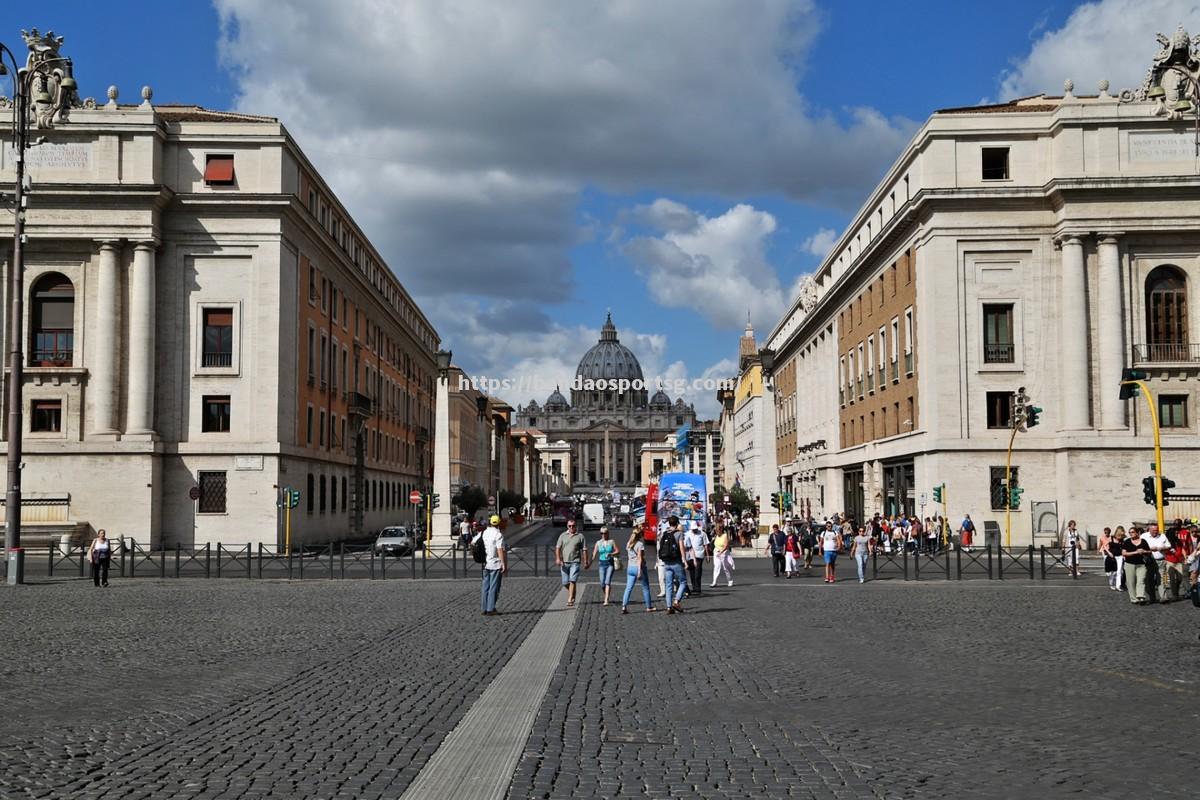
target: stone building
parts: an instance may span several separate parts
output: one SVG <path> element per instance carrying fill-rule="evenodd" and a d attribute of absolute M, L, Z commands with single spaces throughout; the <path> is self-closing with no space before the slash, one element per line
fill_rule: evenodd
<path fill-rule="evenodd" d="M 650 396 L 640 364 L 633 352 L 621 344 L 610 314 L 604 323 L 599 341 L 583 355 L 579 363 L 569 403 L 558 387 L 542 405 L 534 401 L 517 409 L 516 426 L 540 429 L 550 440 L 566 442 L 570 448 L 570 485 L 577 494 L 617 489 L 627 492 L 646 483 L 641 454 L 643 444 L 661 441 L 681 426 L 695 424 L 695 409 L 680 398 L 673 401 L 660 389 Z M 626 381 L 631 388 L 626 391 L 595 387 L 615 381 Z"/>
<path fill-rule="evenodd" d="M 1068 518 L 1096 534 L 1104 527 L 1153 518 L 1154 510 L 1142 502 L 1141 482 L 1153 457 L 1150 419 L 1142 399 L 1121 400 L 1118 387 L 1123 367 L 1147 369 L 1162 430 L 1164 472 L 1185 490 L 1200 491 L 1196 414 L 1200 346 L 1190 340 L 1200 324 L 1200 304 L 1191 296 L 1200 278 L 1200 181 L 1196 169 L 1195 105 L 1182 101 L 1178 74 L 1200 55 L 1182 30 L 1163 44 L 1142 87 L 1114 95 L 1103 81 L 1096 95 L 1078 96 L 1069 80 L 1062 96 L 1037 96 L 1000 104 L 941 110 L 928 119 L 861 208 L 767 342 L 795 390 L 783 412 L 777 440 L 784 479 L 815 513 L 941 513 L 932 503 L 932 488 L 945 484 L 949 516 L 1004 525 L 1009 485 L 1005 462 L 1016 393 L 1022 388 L 1043 411 L 1039 426 L 1016 433 L 1011 486 L 1026 489 L 1019 507 L 1011 509 L 1013 544 L 1053 542 Z M 1168 516 L 1195 516 L 1196 505 L 1181 501 L 1168 507 Z"/>
<path fill-rule="evenodd" d="M 114 86 L 106 103 L 70 98 L 69 118 L 37 133 L 47 141 L 29 152 L 30 193 L 26 253 L 23 512 L 25 544 L 64 531 L 89 533 L 98 528 L 155 545 L 278 542 L 280 525 L 277 492 L 286 486 L 302 492 L 292 516 L 292 542 L 340 539 L 349 533 L 356 496 L 356 444 L 360 444 L 363 530 L 370 532 L 408 513 L 407 492 L 428 486 L 437 332 L 279 119 L 189 106 L 156 106 L 147 87 L 139 104 L 121 104 Z M 12 264 L 12 216 L 0 214 L 0 256 L 6 280 Z M 0 182 L 14 178 L 10 134 L 0 129 Z"/>

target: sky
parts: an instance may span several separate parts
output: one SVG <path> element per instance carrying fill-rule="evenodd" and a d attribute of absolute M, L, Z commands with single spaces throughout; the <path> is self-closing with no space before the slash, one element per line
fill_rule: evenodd
<path fill-rule="evenodd" d="M 1200 34 L 1200 0 L 1011 1 L 1002 5 L 916 0 L 909 3 L 797 0 L 513 0 L 177 0 L 66 1 L 0 9 L 0 42 L 21 53 L 20 29 L 34 26 L 64 35 L 82 95 L 102 99 L 110 84 L 130 103 L 150 84 L 155 102 L 185 103 L 278 116 L 434 323 L 458 364 L 473 375 L 537 382 L 540 388 L 497 393 L 512 404 L 543 400 L 556 383 L 566 386 L 609 313 L 648 377 L 682 381 L 732 375 L 740 335 L 749 318 L 762 344 L 805 276 L 818 266 L 857 209 L 924 120 L 937 109 L 1060 91 L 1067 77 L 1085 94 L 1106 78 L 1115 90 L 1139 85 L 1156 47 L 1153 33 L 1184 26 Z M 716 415 L 715 395 L 700 387 L 683 391 L 702 416 Z"/>

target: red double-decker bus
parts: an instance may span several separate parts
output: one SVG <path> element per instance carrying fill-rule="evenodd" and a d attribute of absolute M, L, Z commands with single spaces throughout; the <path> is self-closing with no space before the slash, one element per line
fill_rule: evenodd
<path fill-rule="evenodd" d="M 657 483 L 650 483 L 647 487 L 647 491 L 644 497 L 645 507 L 643 534 L 643 542 L 655 544 L 658 524 L 657 510 L 658 488 Z"/>

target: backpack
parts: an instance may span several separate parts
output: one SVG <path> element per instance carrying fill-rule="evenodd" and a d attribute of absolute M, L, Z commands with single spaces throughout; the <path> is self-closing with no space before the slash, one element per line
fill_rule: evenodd
<path fill-rule="evenodd" d="M 673 531 L 669 530 L 659 537 L 657 553 L 659 560 L 669 563 L 674 563 L 681 560 L 681 555 L 678 542 Z"/>
<path fill-rule="evenodd" d="M 482 532 L 472 543 L 471 547 L 472 555 L 474 562 L 480 564 L 485 564 L 487 560 L 486 548 L 483 539 Z"/>

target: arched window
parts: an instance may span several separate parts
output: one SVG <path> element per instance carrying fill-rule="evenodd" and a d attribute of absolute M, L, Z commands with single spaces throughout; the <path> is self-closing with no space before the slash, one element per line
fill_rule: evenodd
<path fill-rule="evenodd" d="M 1150 361 L 1182 361 L 1188 359 L 1187 301 L 1186 275 L 1174 265 L 1162 265 L 1152 270 L 1146 279 L 1146 296 L 1147 338 L 1149 349 Z"/>
<path fill-rule="evenodd" d="M 53 272 L 42 275 L 34 284 L 32 290 L 30 366 L 71 366 L 73 357 L 74 287 L 68 278 L 60 273 Z"/>

